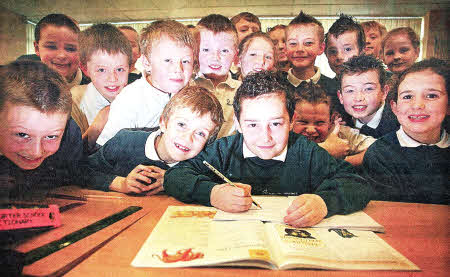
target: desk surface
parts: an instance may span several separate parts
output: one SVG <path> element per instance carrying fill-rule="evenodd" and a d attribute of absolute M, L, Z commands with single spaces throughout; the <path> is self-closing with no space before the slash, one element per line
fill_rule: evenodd
<path fill-rule="evenodd" d="M 149 213 L 117 236 L 70 271 L 66 276 L 185 276 L 236 276 L 244 275 L 261 276 L 297 276 L 302 273 L 312 276 L 438 276 L 446 276 L 450 263 L 448 247 L 449 243 L 449 206 L 375 201 L 370 202 L 364 211 L 385 227 L 387 233 L 378 235 L 423 270 L 419 272 L 367 271 L 327 271 L 311 270 L 277 271 L 248 268 L 191 268 L 175 269 L 135 268 L 130 265 L 135 256 L 168 206 L 184 204 L 170 197 L 163 195 L 142 198 L 127 198 L 127 201 L 136 202 L 151 208 Z M 117 200 L 108 198 L 112 205 Z"/>

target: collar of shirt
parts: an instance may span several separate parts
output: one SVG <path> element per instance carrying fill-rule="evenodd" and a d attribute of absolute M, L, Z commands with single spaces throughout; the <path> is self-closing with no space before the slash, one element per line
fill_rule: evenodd
<path fill-rule="evenodd" d="M 195 82 L 199 85 L 206 88 L 212 92 L 216 91 L 215 90 L 213 82 L 209 79 L 205 77 L 202 73 L 199 72 L 195 78 Z M 228 72 L 227 78 L 225 81 L 218 84 L 217 87 L 218 88 L 221 86 L 227 86 L 232 89 L 236 89 L 240 86 L 241 82 L 233 79 L 230 72 Z"/>
<path fill-rule="evenodd" d="M 258 156 L 256 155 L 246 146 L 245 142 L 244 141 L 243 144 L 243 157 L 246 158 L 250 158 Z M 282 152 L 277 156 L 272 158 L 271 160 L 276 160 L 284 162 L 286 158 L 287 152 L 287 145 L 286 145 Z"/>
<path fill-rule="evenodd" d="M 445 129 L 444 128 L 442 133 L 440 141 L 434 144 L 427 144 L 421 143 L 415 140 L 405 133 L 401 125 L 400 128 L 396 133 L 398 139 L 401 146 L 404 147 L 416 147 L 424 145 L 427 146 L 436 146 L 440 148 L 448 148 L 450 145 L 450 139 Z"/>
<path fill-rule="evenodd" d="M 80 68 L 78 68 L 77 71 L 75 78 L 71 81 L 73 82 L 68 83 L 68 86 L 71 88 L 77 85 L 80 85 L 82 78 L 82 72 Z"/>
<path fill-rule="evenodd" d="M 293 73 L 293 68 L 289 69 L 287 78 L 290 83 L 294 86 L 297 87 L 304 81 L 308 82 L 312 81 L 315 84 L 317 84 L 319 80 L 321 75 L 320 70 L 318 67 L 314 67 L 315 73 L 310 79 L 306 80 L 302 80 L 297 78 Z"/>
<path fill-rule="evenodd" d="M 129 73 L 132 73 L 137 74 L 141 74 L 141 71 L 139 69 L 135 68 L 134 70 Z"/>
<path fill-rule="evenodd" d="M 373 118 L 366 124 L 362 123 L 359 119 L 355 119 L 355 127 L 359 129 L 361 129 L 363 125 L 368 125 L 366 126 L 373 128 L 371 129 L 376 129 L 378 126 L 381 120 L 385 104 L 385 102 L 378 110 L 375 114 Z"/>
<path fill-rule="evenodd" d="M 161 161 L 165 163 L 165 161 L 162 161 L 160 157 L 158 155 L 155 146 L 155 141 L 158 136 L 162 134 L 161 130 L 157 130 L 157 131 L 151 133 L 147 139 L 145 147 L 145 156 L 151 160 L 157 161 Z M 169 167 L 171 167 L 177 164 L 179 162 L 175 162 L 175 163 L 168 164 L 166 163 Z"/>
<path fill-rule="evenodd" d="M 96 103 L 96 106 L 103 107 L 109 105 L 110 105 L 110 101 L 105 98 L 97 89 L 91 81 L 87 86 L 86 97 L 90 100 L 87 100 L 93 103 Z"/>

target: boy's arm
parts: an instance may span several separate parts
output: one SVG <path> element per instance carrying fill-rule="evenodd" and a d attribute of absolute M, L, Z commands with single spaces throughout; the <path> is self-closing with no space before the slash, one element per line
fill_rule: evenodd
<path fill-rule="evenodd" d="M 324 150 L 316 145 L 312 145 L 312 149 L 310 158 L 311 160 L 310 164 L 311 168 L 310 172 L 311 176 L 312 193 L 320 196 L 324 201 L 328 210 L 327 217 L 337 214 L 346 214 L 363 209 L 370 200 L 372 194 L 372 190 L 368 183 L 364 178 L 357 174 L 354 168 L 348 163 L 342 160 L 338 160 L 332 157 Z"/>
<path fill-rule="evenodd" d="M 358 166 L 362 165 L 364 156 L 367 150 L 364 150 L 364 151 L 354 155 L 350 155 L 345 158 L 345 160 L 354 166 Z"/>

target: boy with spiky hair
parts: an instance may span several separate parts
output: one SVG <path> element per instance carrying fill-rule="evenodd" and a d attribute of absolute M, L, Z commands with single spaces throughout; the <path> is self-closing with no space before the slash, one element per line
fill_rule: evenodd
<path fill-rule="evenodd" d="M 381 48 L 382 41 L 387 32 L 386 27 L 380 23 L 372 20 L 372 21 L 361 22 L 361 26 L 363 27 L 366 41 L 364 51 L 365 55 L 372 55 L 377 58 L 380 58 L 381 54 L 382 46 Z"/>
<path fill-rule="evenodd" d="M 349 15 L 341 14 L 340 16 L 333 24 L 326 35 L 325 42 L 325 52 L 331 69 L 337 74 L 338 74 L 342 67 L 342 64 L 354 56 L 357 56 L 364 51 L 365 43 L 365 37 L 364 30 L 361 25 L 350 16 Z"/>
<path fill-rule="evenodd" d="M 443 125 L 445 120 L 449 113 L 449 92 L 450 71 L 449 62 L 432 58 L 416 63 L 401 74 L 393 90 L 391 106 L 401 125 L 399 129 L 392 131 L 381 138 L 368 149 L 364 158 L 363 166 L 369 181 L 375 189 L 374 199 L 392 201 L 444 204 L 448 205 L 450 202 L 448 164 L 450 157 L 450 141 L 449 136 Z"/>
<path fill-rule="evenodd" d="M 235 28 L 229 19 L 222 15 L 216 14 L 212 14 L 202 18 L 197 25 L 200 36 L 199 72 L 195 79 L 196 84 L 205 88 L 214 93 L 222 105 L 225 121 L 218 135 L 218 138 L 229 135 L 234 132 L 232 104 L 236 89 L 240 86 L 241 82 L 232 78 L 230 71 L 230 67 L 237 56 L 238 46 L 238 36 Z"/>
<path fill-rule="evenodd" d="M 87 85 L 74 86 L 71 90 L 73 101 L 72 116 L 80 127 L 84 138 L 88 142 L 89 148 L 93 147 L 107 120 L 109 109 L 102 110 L 111 104 L 117 96 L 127 84 L 129 68 L 132 62 L 132 52 L 131 47 L 126 37 L 114 26 L 110 24 L 96 24 L 81 32 L 79 36 L 80 54 L 80 66 L 84 73 L 89 76 L 92 82 Z M 101 116 L 104 120 L 93 124 L 95 119 L 101 110 L 103 114 Z"/>
<path fill-rule="evenodd" d="M 339 99 L 345 110 L 352 118 L 347 121 L 347 125 L 357 128 L 363 134 L 378 138 L 394 130 L 398 129 L 399 124 L 389 105 L 385 105 L 385 101 L 389 90 L 387 83 L 387 75 L 383 63 L 379 60 L 371 56 L 362 55 L 351 58 L 345 63 L 342 66 L 337 77 L 340 83 L 340 88 L 338 92 Z"/>
<path fill-rule="evenodd" d="M 336 93 L 337 89 L 337 82 L 321 74 L 320 69 L 314 65 L 317 56 L 322 54 L 325 48 L 324 37 L 324 29 L 321 23 L 315 18 L 302 12 L 289 23 L 286 29 L 286 46 L 288 59 L 292 66 L 287 75 L 287 79 L 296 91 L 302 82 L 312 82 L 321 86 L 331 98 L 334 105 L 338 104 Z"/>
<path fill-rule="evenodd" d="M 108 120 L 102 132 L 97 140 L 97 144 L 102 145 L 111 138 L 120 130 L 126 128 L 150 128 L 159 126 L 159 119 L 164 107 L 172 96 L 189 84 L 198 55 L 198 46 L 191 33 L 183 24 L 172 20 L 159 20 L 152 23 L 142 30 L 140 43 L 141 47 L 143 66 L 145 70 L 144 76 L 124 88 L 111 105 Z"/>
<path fill-rule="evenodd" d="M 244 212 L 252 206 L 251 191 L 256 194 L 294 193 L 299 195 L 286 211 L 284 222 L 297 227 L 317 225 L 324 217 L 340 213 L 349 213 L 364 208 L 370 198 L 370 188 L 365 185 L 365 180 L 354 172 L 353 167 L 347 162 L 334 159 L 323 149 L 303 136 L 290 132 L 290 124 L 294 116 L 294 104 L 290 94 L 277 73 L 266 71 L 248 75 L 243 81 L 236 94 L 233 104 L 235 112 L 235 123 L 240 133 L 220 139 L 208 146 L 197 157 L 181 162 L 168 170 L 165 175 L 164 186 L 167 193 L 184 202 L 194 202 L 215 207 L 230 212 Z M 231 186 L 219 178 L 202 162 L 208 162 L 238 186 Z"/>

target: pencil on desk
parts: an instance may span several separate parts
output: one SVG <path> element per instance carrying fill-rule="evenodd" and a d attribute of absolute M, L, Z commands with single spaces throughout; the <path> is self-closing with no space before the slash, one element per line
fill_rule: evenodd
<path fill-rule="evenodd" d="M 203 161 L 204 164 L 212 171 L 218 176 L 221 178 L 230 185 L 237 187 L 234 183 L 233 183 L 219 171 L 206 161 Z M 252 199 L 252 203 L 259 208 L 262 209 L 262 207 L 256 202 Z"/>

